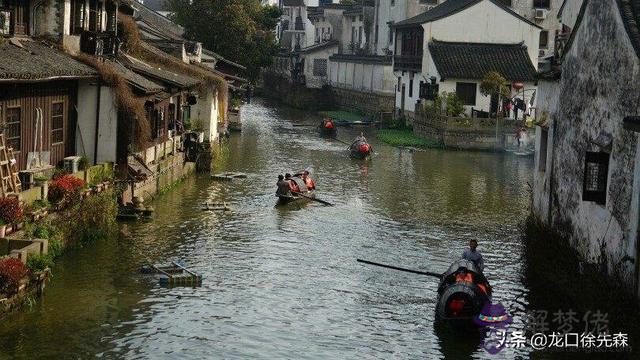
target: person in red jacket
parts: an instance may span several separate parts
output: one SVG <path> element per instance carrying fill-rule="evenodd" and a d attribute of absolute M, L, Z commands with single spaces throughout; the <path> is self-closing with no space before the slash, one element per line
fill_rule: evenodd
<path fill-rule="evenodd" d="M 289 182 L 290 190 L 293 192 L 300 192 L 300 190 L 296 182 L 292 179 L 291 174 L 287 173 L 285 176 L 285 180 Z"/>
<path fill-rule="evenodd" d="M 301 178 L 305 183 L 306 186 L 308 190 L 314 190 L 315 188 L 315 184 L 313 180 L 311 179 L 309 175 L 310 175 L 309 171 L 305 170 L 301 173 Z"/>

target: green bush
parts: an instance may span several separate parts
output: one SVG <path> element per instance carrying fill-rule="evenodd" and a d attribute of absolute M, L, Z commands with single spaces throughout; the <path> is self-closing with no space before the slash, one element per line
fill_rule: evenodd
<path fill-rule="evenodd" d="M 442 108 L 442 100 L 445 99 L 447 104 L 446 111 L 446 115 L 455 117 L 463 114 L 464 110 L 464 105 L 462 101 L 455 92 L 443 92 L 438 95 L 434 103 L 433 107 L 438 111 Z"/>
<path fill-rule="evenodd" d="M 27 259 L 27 267 L 33 272 L 40 272 L 44 270 L 44 269 L 53 265 L 53 256 L 50 254 L 40 254 L 38 255 L 30 255 Z"/>
<path fill-rule="evenodd" d="M 406 146 L 426 148 L 439 148 L 442 146 L 439 142 L 422 138 L 415 135 L 411 130 L 407 129 L 399 130 L 395 129 L 379 130 L 376 135 L 378 139 L 388 144 L 395 146 Z"/>

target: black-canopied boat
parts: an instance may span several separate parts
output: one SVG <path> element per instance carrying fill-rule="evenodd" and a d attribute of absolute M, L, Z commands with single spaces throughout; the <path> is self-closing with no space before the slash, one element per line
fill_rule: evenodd
<path fill-rule="evenodd" d="M 350 151 L 350 156 L 357 159 L 364 159 L 370 156 L 372 151 L 372 146 L 365 141 L 361 140 L 360 141 L 356 141 L 351 145 L 349 149 Z"/>
<path fill-rule="evenodd" d="M 337 130 L 336 125 L 332 119 L 327 118 L 322 120 L 319 126 L 319 130 L 322 137 L 335 138 L 337 134 Z"/>
<path fill-rule="evenodd" d="M 438 298 L 436 310 L 436 315 L 438 319 L 457 323 L 472 323 L 473 319 L 479 315 L 484 307 L 491 299 L 492 289 L 487 279 L 472 261 L 465 260 L 461 259 L 452 263 L 448 270 L 443 274 L 438 287 Z"/>
<path fill-rule="evenodd" d="M 486 278 L 472 261 L 461 259 L 452 263 L 447 271 L 441 274 L 432 272 L 410 269 L 358 259 L 359 262 L 392 269 L 407 272 L 439 278 L 438 295 L 436 307 L 436 319 L 440 322 L 450 323 L 456 327 L 467 327 L 479 324 L 473 319 L 479 318 L 485 305 L 490 305 L 492 290 L 490 285 Z"/>

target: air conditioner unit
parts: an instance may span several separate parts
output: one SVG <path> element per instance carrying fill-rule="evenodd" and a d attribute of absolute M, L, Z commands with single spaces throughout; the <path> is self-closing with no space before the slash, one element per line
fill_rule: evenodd
<path fill-rule="evenodd" d="M 538 20 L 542 20 L 546 19 L 548 11 L 547 9 L 535 9 L 535 19 Z"/>

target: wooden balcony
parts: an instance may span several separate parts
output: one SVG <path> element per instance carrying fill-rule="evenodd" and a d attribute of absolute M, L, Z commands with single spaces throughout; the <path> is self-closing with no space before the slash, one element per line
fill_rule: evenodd
<path fill-rule="evenodd" d="M 422 65 L 422 56 L 413 56 L 415 55 L 410 56 L 406 55 L 395 55 L 394 58 L 394 71 L 407 71 L 420 72 Z"/>
<path fill-rule="evenodd" d="M 115 32 L 98 32 L 84 31 L 81 35 L 80 47 L 82 52 L 95 56 L 102 57 L 114 56 L 117 55 L 119 47 L 119 42 Z"/>

